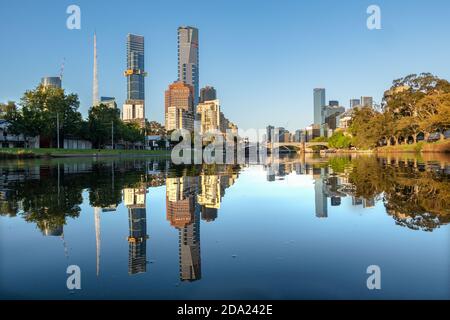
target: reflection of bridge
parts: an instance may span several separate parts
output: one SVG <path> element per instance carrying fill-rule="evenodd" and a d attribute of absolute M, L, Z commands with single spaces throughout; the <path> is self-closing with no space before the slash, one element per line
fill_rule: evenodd
<path fill-rule="evenodd" d="M 310 150 L 314 147 L 319 147 L 323 149 L 328 149 L 328 143 L 326 142 L 275 142 L 273 143 L 268 143 L 267 146 L 268 149 L 286 149 L 290 150 L 293 148 L 300 152 L 304 151 L 309 149 Z"/>

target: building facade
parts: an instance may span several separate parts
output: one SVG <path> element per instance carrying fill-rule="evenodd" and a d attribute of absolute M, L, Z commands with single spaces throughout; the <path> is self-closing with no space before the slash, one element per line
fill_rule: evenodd
<path fill-rule="evenodd" d="M 194 90 L 192 86 L 181 81 L 177 81 L 170 85 L 169 86 L 165 93 L 165 126 L 167 131 L 182 129 L 184 129 L 192 131 L 194 127 Z"/>
<path fill-rule="evenodd" d="M 131 34 L 127 34 L 127 70 L 123 73 L 127 78 L 127 99 L 123 107 L 123 120 L 126 122 L 137 122 L 141 127 L 145 127 L 145 77 L 146 75 L 144 61 L 144 37 L 142 36 Z"/>
<path fill-rule="evenodd" d="M 314 91 L 314 125 L 320 125 L 323 123 L 322 114 L 322 107 L 326 105 L 326 93 L 324 88 L 315 88 Z"/>
<path fill-rule="evenodd" d="M 48 87 L 57 88 L 62 88 L 62 82 L 60 77 L 43 77 L 41 80 L 41 85 L 45 88 L 50 88 Z"/>
<path fill-rule="evenodd" d="M 214 87 L 210 86 L 206 86 L 200 90 L 200 102 L 210 101 L 218 99 L 217 98 L 217 93 Z"/>
<path fill-rule="evenodd" d="M 199 33 L 197 28 L 186 26 L 182 26 L 178 28 L 178 80 L 190 85 L 193 87 L 194 101 L 195 107 L 199 101 Z"/>

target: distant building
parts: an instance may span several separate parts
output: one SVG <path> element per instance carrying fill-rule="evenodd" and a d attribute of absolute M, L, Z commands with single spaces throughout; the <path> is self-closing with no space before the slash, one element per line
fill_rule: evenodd
<path fill-rule="evenodd" d="M 350 125 L 351 121 L 353 117 L 354 109 L 350 109 L 345 112 L 337 116 L 336 121 L 337 127 L 343 129 L 347 129 Z"/>
<path fill-rule="evenodd" d="M 144 101 L 142 100 L 127 100 L 125 104 L 123 105 L 122 118 L 123 121 L 129 123 L 137 123 L 141 128 L 145 127 L 145 108 Z"/>
<path fill-rule="evenodd" d="M 339 101 L 335 100 L 330 100 L 329 102 L 329 106 L 334 107 L 338 107 L 339 105 Z"/>
<path fill-rule="evenodd" d="M 9 129 L 11 124 L 8 121 L 0 119 L 0 144 L 2 148 L 40 148 L 40 140 L 39 136 L 33 137 L 26 137 L 22 134 L 18 135 L 10 133 Z"/>
<path fill-rule="evenodd" d="M 194 106 L 198 105 L 199 95 L 199 33 L 197 28 L 186 26 L 182 26 L 178 28 L 178 80 L 190 85 L 193 87 L 194 102 Z"/>
<path fill-rule="evenodd" d="M 200 102 L 215 100 L 217 99 L 217 94 L 215 88 L 211 86 L 206 86 L 200 90 Z"/>
<path fill-rule="evenodd" d="M 60 77 L 43 77 L 41 80 L 41 85 L 45 88 L 51 88 L 49 87 L 56 88 L 62 88 L 62 82 Z"/>
<path fill-rule="evenodd" d="M 194 90 L 192 86 L 181 81 L 177 81 L 170 85 L 169 86 L 165 93 L 165 127 L 167 131 L 182 129 L 193 131 L 194 127 Z"/>
<path fill-rule="evenodd" d="M 350 102 L 350 109 L 361 105 L 361 100 L 359 99 L 351 99 Z"/>
<path fill-rule="evenodd" d="M 200 133 L 203 134 L 207 132 L 220 131 L 221 127 L 220 104 L 219 100 L 212 100 L 214 101 L 209 101 L 198 104 L 197 109 L 197 113 L 199 117 L 201 125 L 200 129 Z"/>
<path fill-rule="evenodd" d="M 110 108 L 115 109 L 117 108 L 117 104 L 114 97 L 101 97 L 100 99 L 100 103 L 105 105 L 109 107 Z"/>
<path fill-rule="evenodd" d="M 325 89 L 323 88 L 315 88 L 314 91 L 314 124 L 316 125 L 320 125 L 323 123 L 322 114 L 322 107 L 326 105 L 326 100 Z"/>
<path fill-rule="evenodd" d="M 369 107 L 372 108 L 373 106 L 373 98 L 368 96 L 362 96 L 361 99 L 361 106 L 365 107 Z"/>
<path fill-rule="evenodd" d="M 269 126 L 266 127 L 266 141 L 269 142 L 273 142 L 274 138 L 273 140 L 274 128 L 275 130 L 274 126 L 269 125 Z"/>

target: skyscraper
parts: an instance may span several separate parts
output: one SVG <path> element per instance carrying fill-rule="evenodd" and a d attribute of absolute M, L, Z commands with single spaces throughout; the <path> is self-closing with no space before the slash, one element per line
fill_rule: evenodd
<path fill-rule="evenodd" d="M 322 107 L 326 105 L 326 100 L 325 89 L 323 88 L 315 88 L 314 91 L 314 125 L 319 125 L 319 126 L 323 123 L 322 114 Z"/>
<path fill-rule="evenodd" d="M 194 110 L 194 103 L 193 88 L 191 85 L 183 83 L 182 81 L 171 83 L 165 93 L 165 126 L 167 131 L 179 129 L 193 130 Z"/>
<path fill-rule="evenodd" d="M 372 109 L 373 105 L 373 98 L 368 96 L 362 96 L 361 99 L 361 106 L 366 107 L 371 107 Z"/>
<path fill-rule="evenodd" d="M 94 33 L 94 55 L 93 60 L 94 58 L 93 65 L 93 88 L 92 105 L 94 106 L 98 105 L 99 101 L 98 82 L 98 75 L 97 56 L 97 50 L 96 33 Z"/>
<path fill-rule="evenodd" d="M 354 108 L 354 107 L 362 105 L 361 104 L 361 103 L 360 99 L 351 99 L 350 102 L 350 108 Z"/>
<path fill-rule="evenodd" d="M 127 70 L 123 73 L 127 78 L 127 99 L 123 107 L 123 120 L 127 122 L 136 122 L 141 126 L 145 126 L 145 76 L 148 74 L 145 72 L 144 59 L 144 37 L 142 36 L 131 34 L 127 34 Z"/>
<path fill-rule="evenodd" d="M 217 99 L 217 94 L 215 88 L 211 86 L 206 86 L 200 90 L 200 102 L 215 100 Z"/>
<path fill-rule="evenodd" d="M 190 85 L 194 87 L 194 106 L 198 105 L 199 97 L 199 42 L 198 29 L 190 26 L 182 26 L 178 28 L 178 80 Z"/>

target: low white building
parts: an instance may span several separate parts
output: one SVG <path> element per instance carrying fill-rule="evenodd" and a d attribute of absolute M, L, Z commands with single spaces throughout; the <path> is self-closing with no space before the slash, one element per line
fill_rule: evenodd
<path fill-rule="evenodd" d="M 40 142 L 39 136 L 33 137 L 26 137 L 22 134 L 16 135 L 9 132 L 10 123 L 8 121 L 0 119 L 0 144 L 1 148 L 40 148 Z"/>

